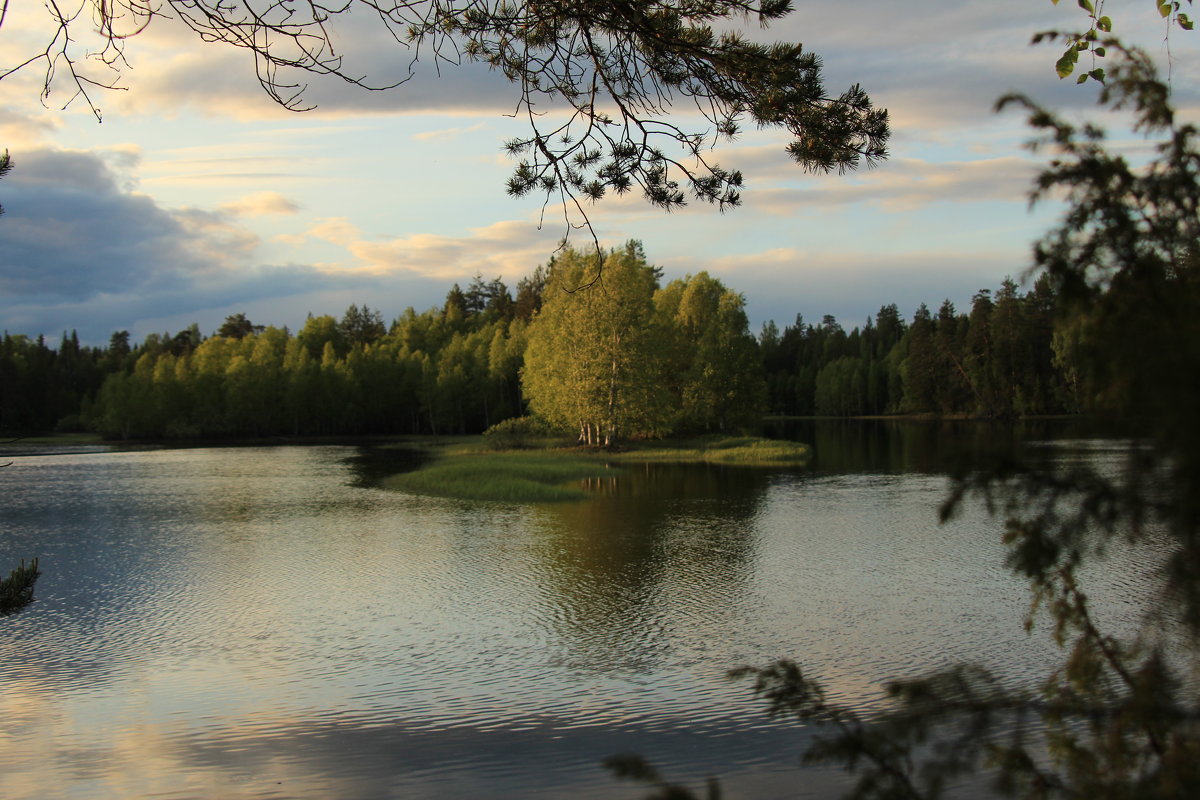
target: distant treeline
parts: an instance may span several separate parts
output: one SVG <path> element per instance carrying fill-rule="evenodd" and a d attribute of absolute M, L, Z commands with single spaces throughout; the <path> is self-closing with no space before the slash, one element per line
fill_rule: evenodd
<path fill-rule="evenodd" d="M 441 307 L 418 313 L 411 308 L 387 325 L 378 311 L 353 305 L 340 317 L 311 315 L 299 331 L 256 325 L 241 314 L 233 315 L 211 336 L 203 336 L 196 325 L 174 334 L 153 334 L 134 346 L 127 331 L 115 332 L 106 348 L 81 346 L 75 333 L 64 334 L 56 349 L 39 339 L 5 333 L 0 348 L 0 429 L 10 435 L 38 431 L 97 431 L 109 438 L 176 438 L 478 432 L 501 420 L 528 413 L 520 382 L 529 326 L 539 309 L 553 261 L 519 282 L 514 296 L 501 280 L 485 281 L 478 275 L 465 291 L 455 284 Z M 1078 411 L 1070 364 L 1079 329 L 1056 319 L 1055 299 L 1047 281 L 1039 281 L 1024 295 L 1007 279 L 994 294 L 985 290 L 976 295 L 969 313 L 959 313 L 947 300 L 935 316 L 923 304 L 907 323 L 894 305 L 886 305 L 863 327 L 846 332 L 832 316 L 813 326 L 798 319 L 781 332 L 772 321 L 755 340 L 757 352 L 738 354 L 761 366 L 768 413 L 780 415 L 839 415 L 927 413 L 997 417 Z"/>
<path fill-rule="evenodd" d="M 907 324 L 894 304 L 885 306 L 861 328 L 846 333 L 833 317 L 825 316 L 820 325 L 805 324 L 801 318 L 780 332 L 773 322 L 766 325 L 758 340 L 769 391 L 771 413 L 782 415 L 828 415 L 839 416 L 912 413 L 990 417 L 1009 417 L 1080 411 L 1080 402 L 1071 366 L 1080 328 L 1059 318 L 1050 281 L 1044 277 L 1036 281 L 1029 292 L 1022 294 L 1012 280 L 1006 279 L 995 294 L 985 289 L 976 294 L 969 313 L 959 313 L 948 299 L 934 316 L 923 303 Z"/>

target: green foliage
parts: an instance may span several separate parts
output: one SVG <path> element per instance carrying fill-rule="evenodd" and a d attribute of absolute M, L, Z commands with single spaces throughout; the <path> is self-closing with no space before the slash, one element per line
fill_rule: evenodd
<path fill-rule="evenodd" d="M 74 427 L 82 412 L 85 399 L 95 394 L 103 380 L 110 361 L 108 354 L 102 349 L 81 346 L 76 333 L 63 335 L 57 349 L 53 348 L 40 336 L 35 339 L 6 333 L 0 339 L 0 431 L 19 434 L 55 430 L 60 424 Z"/>
<path fill-rule="evenodd" d="M 264 326 L 256 325 L 249 320 L 243 312 L 227 316 L 215 335 L 230 338 L 241 339 L 250 334 L 259 333 L 264 330 Z"/>
<path fill-rule="evenodd" d="M 1055 64 L 1055 71 L 1059 78 L 1066 78 L 1074 73 L 1081 53 L 1088 53 L 1091 57 L 1092 68 L 1078 76 L 1077 83 L 1082 84 L 1090 79 L 1103 84 L 1106 79 L 1106 68 L 1096 66 L 1098 59 L 1106 58 L 1108 48 L 1119 44 L 1112 36 L 1114 30 L 1112 18 L 1104 13 L 1105 0 L 1076 0 L 1078 6 L 1088 18 L 1089 26 L 1086 31 L 1066 33 L 1051 31 L 1039 32 L 1033 39 L 1034 43 L 1061 38 L 1064 43 L 1064 51 Z M 1194 24 L 1178 0 L 1151 0 L 1158 14 L 1172 25 L 1188 31 L 1193 30 Z M 1060 0 L 1050 0 L 1055 6 Z M 1186 0 L 1188 5 L 1192 5 L 1192 0 Z"/>
<path fill-rule="evenodd" d="M 758 423 L 766 402 L 757 343 L 748 331 L 743 298 L 703 272 L 658 288 L 658 271 L 647 263 L 638 243 L 632 241 L 603 260 L 568 249 L 550 265 L 541 312 L 532 321 L 522 380 L 531 409 L 556 426 L 578 431 L 580 443 L 610 447 L 629 439 L 657 437 L 673 431 L 736 431 Z"/>
<path fill-rule="evenodd" d="M 618 462 L 707 463 L 755 467 L 801 466 L 807 464 L 811 456 L 809 446 L 796 442 L 746 437 L 707 436 L 699 438 L 676 438 L 650 443 L 636 443 L 607 457 Z"/>
<path fill-rule="evenodd" d="M 346 311 L 338 325 L 338 329 L 344 339 L 350 347 L 369 345 L 381 339 L 387 333 L 387 329 L 383 322 L 380 312 L 371 310 L 366 304 L 360 309 L 353 303 Z"/>
<path fill-rule="evenodd" d="M 599 459 L 551 453 L 469 453 L 448 455 L 415 471 L 394 476 L 383 483 L 385 487 L 415 493 L 471 500 L 513 502 L 551 502 L 579 500 L 587 497 L 579 482 L 589 479 L 611 478 L 616 472 Z"/>
<path fill-rule="evenodd" d="M 661 387 L 665 362 L 656 334 L 653 300 L 659 274 L 646 261 L 639 244 L 632 242 L 603 259 L 569 250 L 559 255 L 549 272 L 542 309 L 530 325 L 521 382 L 531 410 L 555 426 L 578 432 L 581 444 L 611 447 L 624 438 L 659 435 L 667 430 L 670 407 Z"/>
<path fill-rule="evenodd" d="M 535 417 L 523 416 L 508 419 L 495 424 L 483 432 L 484 442 L 490 449 L 497 450 L 526 449 L 544 445 L 547 439 L 557 434 L 543 421 Z"/>
<path fill-rule="evenodd" d="M 150 334 L 141 345 L 131 346 L 127 330 L 113 333 L 107 348 L 83 347 L 74 333 L 64 335 L 56 350 L 44 340 L 6 334 L 0 341 L 0 431 L 17 432 L 89 429 L 117 439 L 388 433 L 472 433 L 526 412 L 528 399 L 521 378 L 531 329 L 535 331 L 535 360 L 550 353 L 560 360 L 542 385 L 536 370 L 524 370 L 525 382 L 570 414 L 581 414 L 583 400 L 561 390 L 567 380 L 592 381 L 591 432 L 602 444 L 607 399 L 600 356 L 610 344 L 585 318 L 603 306 L 639 309 L 616 382 L 634 437 L 672 433 L 733 432 L 753 429 L 763 415 L 925 413 L 996 417 L 1094 410 L 1125 381 L 1084 371 L 1080 364 L 1097 345 L 1090 322 L 1059 311 L 1059 288 L 1044 275 L 1023 295 L 1012 282 L 978 293 L 968 316 L 945 302 L 935 317 L 924 308 L 907 325 L 893 304 L 848 333 L 828 315 L 818 327 L 798 321 L 781 332 L 771 322 L 758 343 L 748 332 L 742 297 L 703 272 L 654 289 L 657 277 L 634 246 L 630 263 L 644 265 L 634 305 L 618 300 L 619 274 L 603 280 L 588 301 L 588 256 L 567 251 L 523 281 L 526 305 L 537 306 L 551 271 L 557 275 L 550 309 L 531 328 L 501 282 L 475 280 L 460 302 L 420 313 L 408 308 L 384 333 L 379 312 L 351 306 L 340 322 L 332 315 L 311 316 L 297 335 L 231 315 L 214 336 L 204 339 L 195 325 L 177 333 Z M 634 344 L 649 354 L 644 358 L 628 350 Z"/>
<path fill-rule="evenodd" d="M 1071 324 L 1058 316 L 1057 289 L 1043 276 L 1023 295 L 1012 280 L 1006 280 L 993 300 L 989 289 L 976 294 L 970 314 L 957 313 L 952 303 L 945 301 L 935 317 L 923 303 L 907 326 L 894 305 L 883 307 L 875 319 L 848 334 L 830 317 L 820 326 L 805 325 L 802 319 L 761 343 L 770 412 L 779 415 L 872 415 L 897 412 L 998 418 L 1071 412 L 1078 409 L 1069 386 L 1077 352 L 1054 348 L 1059 326 Z"/>
<path fill-rule="evenodd" d="M 33 591 L 37 579 L 41 574 L 38 568 L 38 559 L 34 558 L 27 566 L 23 559 L 20 566 L 10 572 L 8 577 L 0 580 L 0 616 L 13 614 L 21 610 L 33 602 Z"/>
<path fill-rule="evenodd" d="M 757 426 L 765 409 L 766 388 L 758 345 L 749 331 L 743 298 L 704 272 L 673 282 L 654 294 L 658 331 L 666 351 L 666 369 L 663 377 L 669 384 L 679 412 L 673 426 L 676 431 L 729 432 Z"/>
<path fill-rule="evenodd" d="M 824 366 L 817 374 L 814 395 L 815 412 L 819 415 L 848 416 L 860 415 L 866 412 L 864 401 L 866 394 L 866 364 L 860 357 L 844 356 Z"/>
<path fill-rule="evenodd" d="M 255 327 L 239 337 L 216 335 L 177 355 L 160 345 L 169 336 L 148 338 L 147 344 L 129 353 L 126 333 L 98 360 L 112 370 L 87 405 L 83 420 L 109 438 L 188 438 L 252 436 L 360 434 L 481 431 L 494 420 L 509 418 L 522 410 L 518 376 L 523 354 L 525 324 L 507 316 L 461 318 L 452 325 L 438 309 L 419 314 L 410 309 L 386 332 L 378 312 L 352 305 L 340 323 L 331 316 L 310 317 L 294 338 L 286 329 Z"/>

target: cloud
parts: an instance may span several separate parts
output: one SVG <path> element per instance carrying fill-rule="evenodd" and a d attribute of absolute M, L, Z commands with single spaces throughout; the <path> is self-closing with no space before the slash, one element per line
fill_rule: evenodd
<path fill-rule="evenodd" d="M 462 280 L 478 273 L 512 280 L 526 274 L 538 263 L 544 260 L 555 245 L 550 242 L 551 234 L 529 221 L 503 221 L 472 230 L 467 235 L 458 237 L 432 234 L 368 238 L 354 225 L 344 218 L 326 219 L 308 231 L 309 237 L 343 246 L 356 261 L 341 268 L 383 275 L 402 275 L 449 280 Z"/>
<path fill-rule="evenodd" d="M 935 163 L 920 159 L 894 159 L 879 169 L 860 172 L 853 176 L 816 179 L 798 187 L 763 187 L 747 193 L 747 206 L 752 209 L 780 215 L 793 214 L 799 207 L 815 205 L 825 207 L 863 203 L 878 204 L 888 211 L 907 211 L 938 203 L 1019 202 L 1026 198 L 1038 165 L 1032 159 L 1012 156 L 971 161 L 950 161 Z"/>
<path fill-rule="evenodd" d="M 467 127 L 458 127 L 417 133 L 412 135 L 412 139 L 420 141 L 441 140 L 454 139 L 465 133 L 482 130 L 487 128 L 486 123 L 481 122 Z"/>
<path fill-rule="evenodd" d="M 0 293 L 9 302 L 82 302 L 102 295 L 153 290 L 166 282 L 193 281 L 216 272 L 240 268 L 257 247 L 257 235 L 230 222 L 225 215 L 193 209 L 167 210 L 147 196 L 129 190 L 131 180 L 114 170 L 113 163 L 128 162 L 130 155 L 106 159 L 97 154 L 45 149 L 14 153 L 14 170 L 5 180 L 6 214 L 1 222 L 6 246 L 0 250 Z"/>
<path fill-rule="evenodd" d="M 46 190 L 75 191 L 93 194 L 119 193 L 121 186 L 128 186 L 131 182 L 130 173 L 137 164 L 137 154 L 130 151 L 73 151 L 39 147 L 31 149 L 19 149 L 12 152 L 14 171 L 8 179 L 10 186 L 27 191 Z"/>
<path fill-rule="evenodd" d="M 47 114 L 33 115 L 10 108 L 0 106 L 0 141 L 3 147 L 10 149 L 43 146 L 50 135 L 59 127 L 58 122 L 53 115 Z"/>
<path fill-rule="evenodd" d="M 357 227 L 344 218 L 330 218 L 322 221 L 307 232 L 307 236 L 336 244 L 344 246 L 350 245 L 360 237 L 361 233 Z"/>
<path fill-rule="evenodd" d="M 221 205 L 217 210 L 233 216 L 252 217 L 271 215 L 289 215 L 297 213 L 300 209 L 299 205 L 278 192 L 268 191 L 261 191 Z"/>
<path fill-rule="evenodd" d="M 520 91 L 500 74 L 479 63 L 454 64 L 427 51 L 416 61 L 416 52 L 386 34 L 378 24 L 365 23 L 353 14 L 334 15 L 326 24 L 339 51 L 345 73 L 380 91 L 357 86 L 337 77 L 281 68 L 276 72 L 283 98 L 298 93 L 298 107 L 324 118 L 381 114 L 510 112 Z M 125 43 L 130 65 L 120 78 L 129 91 L 112 95 L 108 103 L 126 114 L 172 114 L 187 108 L 244 121 L 285 119 L 291 113 L 270 97 L 259 83 L 250 52 L 229 46 L 201 46 L 195 34 L 174 20 L 157 19 L 145 33 Z"/>
<path fill-rule="evenodd" d="M 440 77 L 429 59 L 417 64 L 414 80 L 390 92 L 365 92 L 335 80 L 299 75 L 320 107 L 310 115 L 288 115 L 263 94 L 246 51 L 203 45 L 176 23 L 158 24 L 127 43 L 132 66 L 121 78 L 129 92 L 96 93 L 107 119 L 99 129 L 78 106 L 66 114 L 38 106 L 39 75 L 23 73 L 0 82 L 0 100 L 22 111 L 0 111 L 0 147 L 10 148 L 18 168 L 0 184 L 0 200 L 9 211 L 0 221 L 0 306 L 5 326 L 33 333 L 86 324 L 136 329 L 140 325 L 183 325 L 246 310 L 263 323 L 288 322 L 295 307 L 324 314 L 354 301 L 390 309 L 439 303 L 450 282 L 498 274 L 510 282 L 550 256 L 564 230 L 558 206 L 547 208 L 545 230 L 534 223 L 541 197 L 522 201 L 532 216 L 518 220 L 500 191 L 477 192 L 485 158 L 512 167 L 490 144 L 469 154 L 482 129 L 506 130 L 517 94 L 503 76 L 480 65 L 448 66 Z M 855 324 L 873 305 L 963 298 L 1021 267 L 1036 225 L 1021 227 L 1034 160 L 1015 148 L 1029 136 L 1020 113 L 991 114 L 993 99 L 1012 88 L 1024 88 L 1051 107 L 1090 111 L 1095 91 L 1053 76 L 1054 47 L 1027 47 L 1033 30 L 1078 22 L 1079 10 L 1034 3 L 1017 10 L 993 1 L 863 0 L 849 15 L 843 3 L 807 3 L 769 31 L 745 30 L 751 36 L 804 42 L 824 59 L 831 92 L 860 81 L 893 116 L 893 156 L 877 170 L 836 177 L 806 175 L 783 152 L 787 136 L 762 130 L 715 152 L 716 161 L 747 174 L 746 208 L 721 217 L 703 202 L 666 217 L 639 197 L 609 198 L 588 210 L 603 240 L 640 236 L 653 257 L 689 270 L 725 270 L 731 287 L 748 294 L 752 314 L 786 320 L 796 314 L 835 313 Z M 405 78 L 408 55 L 359 20 L 337 34 L 352 70 Z M 1173 73 L 1175 99 L 1196 114 L 1199 60 L 1178 58 Z M 16 22 L 46 17 L 39 4 L 24 4 L 5 22 L 6 53 L 32 41 Z M 461 116 L 461 121 L 386 119 L 433 112 Z M 106 148 L 94 151 L 51 148 L 52 140 Z M 1171 42 L 1177 56 L 1196 41 L 1181 33 Z M 692 128 L 682 102 L 671 119 Z M 112 141 L 140 141 L 145 149 L 114 147 Z M 1144 12 L 1128 11 L 1130 25 Z"/>
<path fill-rule="evenodd" d="M 212 144 L 168 148 L 157 152 L 154 159 L 142 166 L 142 183 L 148 186 L 165 186 L 207 189 L 218 188 L 242 188 L 246 190 L 261 190 L 264 185 L 273 186 L 285 184 L 292 188 L 307 182 L 329 180 L 319 172 L 328 169 L 332 157 L 320 155 L 319 149 L 304 144 L 294 132 L 275 129 L 270 137 L 226 136 L 224 132 L 215 133 Z M 338 134 L 335 130 L 328 136 L 333 139 Z"/>
<path fill-rule="evenodd" d="M 393 315 L 409 305 L 423 309 L 439 303 L 451 280 L 465 281 L 478 272 L 512 279 L 525 274 L 554 248 L 533 222 L 505 221 L 485 226 L 460 237 L 427 235 L 370 238 L 346 219 L 324 219 L 308 230 L 302 242 L 324 241 L 341 247 L 345 257 L 333 263 L 257 264 L 261 238 L 242 223 L 262 214 L 295 213 L 297 205 L 277 192 L 262 192 L 240 198 L 215 209 L 167 208 L 131 188 L 133 179 L 119 168 L 136 166 L 132 153 L 101 154 L 45 149 L 14 152 L 17 167 L 4 181 L 6 213 L 0 222 L 5 244 L 0 250 L 0 317 L 9 331 L 33 334 L 77 329 L 85 342 L 102 344 L 113 330 L 128 329 L 138 335 L 200 323 L 203 330 L 214 330 L 227 314 L 250 310 L 266 323 L 299 325 L 307 311 L 337 313 L 351 302 L 369 304 Z"/>

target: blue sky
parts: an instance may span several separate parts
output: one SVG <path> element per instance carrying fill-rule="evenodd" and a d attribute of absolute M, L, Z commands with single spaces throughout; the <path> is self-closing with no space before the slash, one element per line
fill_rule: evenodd
<path fill-rule="evenodd" d="M 501 77 L 475 65 L 441 72 L 422 62 L 413 81 L 389 93 L 366 93 L 340 83 L 313 82 L 309 96 L 319 108 L 301 115 L 280 109 L 260 90 L 247 54 L 201 44 L 166 21 L 129 41 L 121 92 L 96 92 L 103 123 L 59 92 L 40 103 L 41 73 L 29 69 L 0 81 L 0 147 L 8 148 L 16 167 L 0 184 L 0 329 L 52 338 L 74 327 L 85 341 L 102 345 L 113 330 L 130 329 L 135 339 L 197 323 L 208 334 L 230 313 L 246 312 L 255 323 L 300 326 L 308 312 L 339 314 L 351 303 L 370 305 L 390 320 L 409 306 L 422 310 L 441 303 L 452 283 L 501 276 L 510 286 L 552 254 L 565 229 L 552 208 L 540 227 L 541 200 L 509 198 L 502 188 L 511 168 L 500 144 L 523 129 L 509 114 L 517 97 Z M 802 42 L 823 57 L 830 91 L 859 81 L 892 116 L 891 158 L 872 171 L 817 177 L 804 173 L 782 152 L 787 139 L 770 131 L 751 131 L 719 153 L 721 165 L 742 169 L 748 179 L 742 207 L 723 214 L 699 205 L 668 215 L 635 200 L 602 201 L 590 216 L 605 244 L 638 238 L 669 279 L 705 269 L 745 296 L 752 326 L 834 314 L 849 329 L 891 301 L 909 318 L 920 301 L 935 307 L 946 297 L 965 310 L 974 292 L 1025 272 L 1032 241 L 1054 221 L 1054 207 L 1029 210 L 1026 193 L 1039 160 L 1020 146 L 1029 136 L 1020 112 L 992 113 L 997 96 L 1017 89 L 1069 115 L 1091 115 L 1096 89 L 1054 77 L 1055 48 L 1028 45 L 1034 31 L 1081 25 L 1078 9 L 1045 1 L 869 0 L 853 3 L 805 2 L 768 37 Z M 21 4 L 0 27 L 0 68 L 43 46 L 49 31 L 41 4 Z M 1120 31 L 1167 63 L 1164 29 L 1147 2 L 1109 2 Z M 1198 67 L 1195 35 L 1176 30 L 1168 41 L 1177 104 L 1194 119 Z M 395 69 L 397 50 L 347 30 L 343 50 L 367 71 Z"/>

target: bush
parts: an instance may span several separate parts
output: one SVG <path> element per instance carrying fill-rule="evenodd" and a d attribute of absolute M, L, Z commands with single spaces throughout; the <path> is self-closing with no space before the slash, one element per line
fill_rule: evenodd
<path fill-rule="evenodd" d="M 54 429 L 58 433 L 76 433 L 87 432 L 91 430 L 81 415 L 73 413 L 60 418 L 57 422 Z"/>
<path fill-rule="evenodd" d="M 506 419 L 490 427 L 483 434 L 485 443 L 489 449 L 498 450 L 523 449 L 537 446 L 554 433 L 546 423 L 538 418 L 529 416 Z"/>

